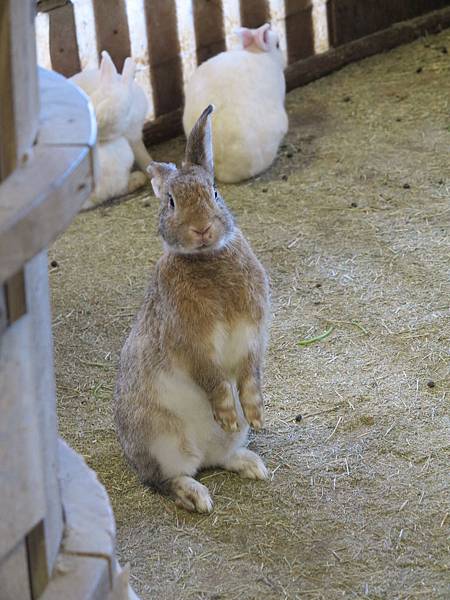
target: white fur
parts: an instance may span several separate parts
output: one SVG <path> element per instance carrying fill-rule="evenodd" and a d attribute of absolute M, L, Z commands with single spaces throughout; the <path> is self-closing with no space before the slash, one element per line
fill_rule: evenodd
<path fill-rule="evenodd" d="M 98 145 L 98 157 L 100 177 L 96 187 L 95 196 L 95 201 L 101 202 L 109 198 L 127 193 L 129 184 L 130 172 L 134 160 L 133 153 L 127 140 L 122 137 L 120 137 L 115 140 L 103 143 Z"/>
<path fill-rule="evenodd" d="M 71 80 L 82 89 L 90 98 L 94 107 L 98 128 L 98 140 L 99 176 L 94 196 L 85 204 L 85 208 L 94 204 L 125 193 L 137 187 L 130 179 L 130 174 L 135 158 L 131 145 L 141 143 L 143 126 L 148 107 L 148 103 L 144 93 L 134 80 L 135 65 L 131 59 L 126 59 L 122 75 L 118 74 L 108 54 L 103 52 L 101 67 L 84 71 L 73 76 Z"/>
<path fill-rule="evenodd" d="M 250 349 L 253 347 L 256 341 L 256 328 L 245 322 L 241 322 L 231 330 L 224 324 L 220 322 L 215 326 L 212 338 L 214 350 L 214 358 L 231 377 L 235 377 L 235 369 L 248 354 Z"/>
<path fill-rule="evenodd" d="M 248 428 L 238 397 L 236 386 L 236 371 L 237 367 L 256 341 L 256 331 L 254 327 L 244 322 L 239 323 L 231 331 L 225 324 L 218 322 L 212 335 L 213 359 L 221 366 L 232 386 L 240 431 L 233 433 L 225 432 L 215 421 L 210 403 L 203 389 L 195 383 L 187 373 L 180 368 L 176 368 L 169 374 L 163 371 L 159 375 L 157 384 L 159 404 L 177 416 L 181 421 L 189 453 L 183 452 L 173 435 L 162 435 L 153 441 L 150 450 L 160 464 L 165 478 L 170 478 L 180 473 L 192 476 L 201 468 L 212 466 L 222 466 L 234 470 L 247 472 L 244 476 L 252 477 L 249 472 L 259 473 L 263 477 L 265 469 L 261 459 L 256 460 L 258 466 L 237 468 L 239 463 L 234 459 L 239 448 L 245 446 L 247 440 Z"/>
<path fill-rule="evenodd" d="M 283 57 L 280 50 L 272 46 L 274 40 L 270 39 L 271 49 L 263 52 L 253 44 L 246 49 L 232 50 L 217 55 L 200 65 L 189 82 L 185 92 L 185 106 L 183 118 L 183 124 L 186 135 L 188 135 L 205 106 L 212 103 L 216 108 L 212 121 L 214 148 L 215 168 L 217 179 L 226 182 L 237 182 L 256 175 L 268 168 L 275 158 L 280 142 L 287 131 L 288 123 L 286 112 L 284 108 L 285 84 L 283 69 Z"/>

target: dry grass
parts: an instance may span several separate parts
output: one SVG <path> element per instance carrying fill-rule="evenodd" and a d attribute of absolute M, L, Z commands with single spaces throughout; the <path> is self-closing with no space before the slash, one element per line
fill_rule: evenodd
<path fill-rule="evenodd" d="M 335 598 L 437 599 L 449 597 L 449 353 L 450 324 L 449 245 L 450 60 L 440 49 L 450 45 L 449 31 L 354 65 L 289 95 L 290 132 L 276 164 L 259 179 L 237 186 L 220 186 L 253 246 L 270 271 L 273 286 L 274 315 L 266 375 L 267 429 L 251 440 L 273 471 L 270 483 L 243 481 L 230 473 L 208 472 L 200 477 L 214 493 L 215 511 L 209 516 L 189 515 L 142 487 L 124 463 L 113 430 L 110 405 L 118 353 L 142 297 L 150 270 L 161 250 L 155 232 L 156 202 L 142 203 L 146 195 L 80 216 L 49 253 L 60 265 L 51 271 L 61 433 L 97 471 L 109 493 L 117 519 L 119 559 L 132 562 L 132 582 L 143 598 L 211 599 L 290 598 L 331 600 Z M 156 159 L 180 159 L 184 142 L 180 139 L 153 149 Z M 297 342 L 323 333 L 333 324 L 335 330 L 322 341 L 303 347 Z"/>

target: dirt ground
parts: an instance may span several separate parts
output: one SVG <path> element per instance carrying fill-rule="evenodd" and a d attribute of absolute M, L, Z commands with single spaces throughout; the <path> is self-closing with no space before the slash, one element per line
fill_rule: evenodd
<path fill-rule="evenodd" d="M 219 187 L 271 276 L 273 292 L 273 321 L 265 384 L 267 429 L 251 438 L 251 447 L 261 454 L 273 473 L 269 482 L 252 482 L 222 471 L 208 471 L 199 477 L 212 491 L 216 507 L 210 516 L 190 515 L 142 486 L 122 458 L 111 418 L 111 400 L 120 348 L 143 297 L 150 271 L 162 250 L 156 234 L 156 201 L 147 191 L 116 205 L 81 214 L 50 251 L 51 269 L 60 433 L 94 467 L 109 493 L 117 520 L 119 560 L 132 563 L 132 584 L 144 599 L 215 599 L 298 598 L 304 600 L 347 598 L 394 599 L 450 599 L 449 507 L 450 189 L 449 157 L 450 120 L 450 29 L 439 34 L 353 65 L 287 95 L 290 130 L 276 164 L 260 178 L 239 185 Z M 151 149 L 156 160 L 180 160 L 185 145 L 181 138 Z M 303 347 L 298 342 L 333 327 L 333 332 L 320 342 Z"/>

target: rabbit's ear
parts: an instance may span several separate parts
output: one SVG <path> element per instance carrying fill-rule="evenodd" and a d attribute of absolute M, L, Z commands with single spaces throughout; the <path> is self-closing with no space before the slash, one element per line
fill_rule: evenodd
<path fill-rule="evenodd" d="M 211 120 L 210 116 L 214 109 L 214 107 L 211 103 L 203 112 L 197 121 L 189 135 L 187 141 L 185 156 L 185 163 L 195 164 L 201 166 L 212 175 L 214 174 L 213 150 L 212 141 Z"/>
<path fill-rule="evenodd" d="M 131 57 L 127 57 L 125 61 L 123 66 L 122 75 L 123 81 L 129 84 L 131 84 L 134 80 L 135 73 L 136 69 L 136 65 L 134 61 Z"/>
<path fill-rule="evenodd" d="M 251 45 L 254 41 L 253 36 L 254 30 L 248 28 L 242 27 L 238 27 L 240 28 L 235 29 L 235 32 L 241 40 L 244 48 L 245 48 Z"/>
<path fill-rule="evenodd" d="M 164 182 L 167 181 L 168 177 L 176 170 L 176 166 L 172 163 L 161 163 L 153 161 L 147 166 L 147 172 L 150 178 L 151 182 L 155 195 L 159 198 L 163 198 L 163 193 L 162 191 Z"/>
<path fill-rule="evenodd" d="M 268 22 L 254 31 L 253 34 L 255 44 L 263 51 L 269 51 L 269 45 L 267 33 L 270 29 L 271 26 Z"/>
<path fill-rule="evenodd" d="M 110 82 L 114 81 L 117 77 L 117 71 L 115 66 L 108 52 L 104 50 L 101 52 L 102 57 L 100 66 L 100 70 L 101 78 L 102 82 Z"/>

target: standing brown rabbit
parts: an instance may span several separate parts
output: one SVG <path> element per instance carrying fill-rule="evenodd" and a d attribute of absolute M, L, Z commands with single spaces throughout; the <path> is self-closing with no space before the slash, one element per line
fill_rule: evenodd
<path fill-rule="evenodd" d="M 211 512 L 213 504 L 208 489 L 193 478 L 200 469 L 215 466 L 239 473 L 243 477 L 262 479 L 267 477 L 266 467 L 259 456 L 246 448 L 248 424 L 258 431 L 263 426 L 263 400 L 261 390 L 262 366 L 266 343 L 269 312 L 269 289 L 267 276 L 215 187 L 210 120 L 213 109 L 211 105 L 204 110 L 188 138 L 184 163 L 179 170 L 172 164 L 152 162 L 148 168 L 154 192 L 160 200 L 159 232 L 163 240 L 164 253 L 158 262 L 139 313 L 122 350 L 115 394 L 115 419 L 120 440 L 126 456 L 142 480 L 174 498 L 177 504 L 191 511 Z"/>

